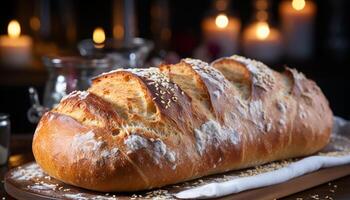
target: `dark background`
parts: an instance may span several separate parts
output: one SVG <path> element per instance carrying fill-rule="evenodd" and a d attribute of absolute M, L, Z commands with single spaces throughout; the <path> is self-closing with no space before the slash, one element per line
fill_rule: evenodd
<path fill-rule="evenodd" d="M 342 0 L 320 0 L 316 2 L 318 9 L 316 19 L 314 53 L 310 59 L 301 61 L 282 58 L 270 67 L 279 70 L 285 65 L 296 68 L 305 73 L 307 77 L 315 80 L 319 85 L 329 100 L 332 109 L 335 114 L 350 119 L 350 113 L 350 97 L 349 93 L 350 89 L 348 70 L 350 61 L 349 48 L 350 44 L 349 23 L 349 18 L 350 1 Z M 57 44 L 60 49 L 76 52 L 76 43 L 81 40 L 90 37 L 94 28 L 100 26 L 104 28 L 108 37 L 112 36 L 111 26 L 112 18 L 112 0 L 97 1 L 69 0 L 46 0 L 49 4 L 48 8 L 51 12 L 51 21 L 53 25 L 53 31 L 48 35 L 39 39 Z M 40 66 L 40 59 L 38 55 L 36 64 L 38 69 L 16 70 L 10 70 L 0 65 L 0 112 L 11 114 L 12 130 L 16 133 L 33 133 L 35 125 L 29 123 L 26 117 L 26 112 L 30 105 L 27 90 L 29 86 L 33 85 L 38 89 L 41 97 L 47 76 L 47 72 Z M 169 42 L 164 48 L 176 52 L 182 57 L 191 56 L 194 50 L 202 40 L 200 24 L 202 20 L 211 8 L 213 1 L 207 0 L 190 1 L 186 0 L 169 0 L 170 27 L 172 36 Z M 32 35 L 28 26 L 23 22 L 33 13 L 40 1 L 18 0 L 6 0 L 1 2 L 0 11 L 0 34 L 6 34 L 8 22 L 12 19 L 18 19 L 22 26 L 22 33 Z M 157 0 L 137 0 L 136 5 L 137 36 L 154 39 L 155 37 L 151 30 L 151 5 Z M 230 12 L 242 19 L 243 27 L 252 19 L 253 1 L 241 0 L 232 0 L 230 8 Z M 270 1 L 271 24 L 279 25 L 278 8 L 279 1 L 275 0 Z M 74 40 L 68 41 L 62 32 L 69 24 L 74 24 L 76 35 Z M 154 54 L 161 49 L 157 48 Z"/>

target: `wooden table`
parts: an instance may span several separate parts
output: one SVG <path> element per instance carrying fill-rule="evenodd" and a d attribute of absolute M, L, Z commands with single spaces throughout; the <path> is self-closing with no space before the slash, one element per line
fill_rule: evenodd
<path fill-rule="evenodd" d="M 324 184 L 302 192 L 297 193 L 287 197 L 283 198 L 283 200 L 292 200 L 301 199 L 305 200 L 310 199 L 310 200 L 317 199 L 326 199 L 325 197 L 331 197 L 327 199 L 341 200 L 346 200 L 350 199 L 350 176 L 347 176 L 334 181 L 329 184 L 329 183 Z M 33 156 L 31 152 L 31 135 L 13 135 L 11 142 L 11 156 L 8 165 L 0 167 L 0 178 L 1 182 L 0 187 L 0 200 L 7 199 L 14 199 L 5 192 L 3 183 L 3 179 L 5 174 L 9 169 L 23 164 L 34 160 Z"/>

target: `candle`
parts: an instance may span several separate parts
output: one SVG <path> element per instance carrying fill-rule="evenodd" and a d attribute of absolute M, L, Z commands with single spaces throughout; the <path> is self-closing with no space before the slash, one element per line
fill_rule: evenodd
<path fill-rule="evenodd" d="M 281 36 L 279 31 L 275 29 L 269 27 L 268 22 L 255 22 L 246 28 L 243 34 L 243 50 L 245 55 L 256 59 L 271 63 L 276 62 L 280 58 L 281 54 Z"/>
<path fill-rule="evenodd" d="M 124 36 L 124 29 L 123 14 L 124 10 L 123 5 L 123 1 L 121 0 L 113 0 L 113 21 L 112 19 L 113 25 L 113 37 L 119 42 L 117 43 L 121 43 L 122 40 L 123 42 Z"/>
<path fill-rule="evenodd" d="M 125 0 L 123 1 L 124 5 L 124 45 L 129 47 L 132 43 L 132 41 L 135 35 L 135 21 L 134 23 L 135 13 L 134 0 Z"/>
<path fill-rule="evenodd" d="M 104 30 L 102 28 L 98 27 L 93 31 L 93 36 L 92 36 L 94 44 L 95 42 L 95 47 L 98 48 L 103 48 L 104 46 L 105 39 L 106 39 Z"/>
<path fill-rule="evenodd" d="M 235 53 L 237 53 L 238 49 L 238 43 L 239 45 L 238 39 L 241 25 L 239 20 L 236 18 L 228 16 L 224 14 L 219 14 L 215 17 L 209 17 L 203 20 L 202 27 L 203 31 L 206 42 L 211 43 L 215 43 L 220 48 L 220 52 L 218 56 L 222 57 L 223 56 L 229 56 Z"/>
<path fill-rule="evenodd" d="M 86 39 L 79 42 L 78 47 L 79 51 L 82 56 L 94 57 L 98 57 L 102 56 L 107 58 L 111 60 L 112 66 L 114 68 L 129 67 L 143 67 L 146 58 L 153 48 L 153 44 L 151 41 L 141 38 L 133 38 L 128 45 L 130 46 L 125 46 L 126 44 L 122 42 L 122 45 L 118 39 L 111 38 L 107 38 L 105 32 L 102 28 L 98 27 L 93 30 L 92 39 Z"/>
<path fill-rule="evenodd" d="M 27 65 L 30 63 L 31 59 L 32 41 L 30 37 L 24 35 L 20 35 L 21 31 L 20 24 L 15 20 L 11 20 L 8 26 L 8 35 L 4 35 L 0 36 L 0 59 L 2 63 L 13 66 L 22 66 Z"/>
<path fill-rule="evenodd" d="M 313 42 L 313 32 L 314 18 L 316 11 L 316 5 L 312 1 L 298 0 L 294 0 L 292 1 L 283 1 L 280 5 L 279 9 L 281 17 L 282 25 L 282 29 L 286 53 L 288 57 L 296 59 L 307 59 L 312 54 Z"/>

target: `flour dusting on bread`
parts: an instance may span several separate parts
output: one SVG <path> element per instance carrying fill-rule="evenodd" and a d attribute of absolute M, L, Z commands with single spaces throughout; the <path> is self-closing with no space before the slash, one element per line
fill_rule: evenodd
<path fill-rule="evenodd" d="M 159 138 L 155 139 L 146 139 L 143 137 L 135 134 L 131 134 L 125 139 L 124 143 L 128 149 L 127 153 L 129 154 L 133 153 L 138 150 L 143 149 L 144 149 L 149 153 L 150 153 L 154 160 L 155 164 L 160 164 L 162 158 L 164 158 L 170 162 L 172 162 L 172 163 L 176 161 L 176 153 L 168 149 L 165 143 L 160 139 Z"/>
<path fill-rule="evenodd" d="M 261 100 L 254 100 L 249 103 L 249 108 L 248 113 L 249 111 L 251 121 L 257 126 L 260 131 L 263 131 L 269 128 L 265 128 L 265 113 L 264 106 Z"/>
<path fill-rule="evenodd" d="M 84 134 L 75 135 L 71 144 L 72 144 L 72 147 L 76 148 L 83 153 L 90 153 L 95 152 L 101 149 L 101 148 L 104 143 L 102 140 L 96 140 L 95 137 L 95 133 L 91 130 Z"/>
<path fill-rule="evenodd" d="M 187 59 L 183 59 L 184 62 L 190 64 L 193 69 L 198 73 L 199 73 L 202 78 L 207 80 L 212 84 L 216 86 L 218 90 L 214 92 L 221 94 L 225 92 L 225 88 L 229 87 L 228 86 L 227 82 L 221 72 L 217 70 L 211 66 L 201 60 L 195 59 L 185 58 Z"/>
<path fill-rule="evenodd" d="M 245 65 L 252 75 L 253 77 L 252 76 L 253 85 L 255 85 L 261 87 L 261 88 L 266 90 L 270 88 L 271 89 L 275 83 L 275 80 L 271 70 L 264 64 L 258 61 L 240 56 L 234 55 L 235 56 L 231 56 L 231 58 Z"/>
<path fill-rule="evenodd" d="M 108 148 L 106 145 L 106 141 L 105 141 L 100 137 L 96 138 L 96 136 L 93 130 L 91 130 L 87 132 L 82 134 L 75 135 L 71 143 L 71 149 L 75 149 L 76 159 L 76 163 L 77 161 L 86 159 L 89 156 L 93 164 L 98 165 L 103 165 L 108 161 L 112 162 L 118 158 L 119 154 L 119 149 L 116 147 L 112 148 Z"/>
<path fill-rule="evenodd" d="M 172 163 L 176 161 L 176 156 L 175 152 L 169 150 L 165 144 L 162 140 L 158 138 L 153 142 L 156 158 L 155 158 L 158 163 L 160 162 L 160 158 L 165 157 L 168 161 L 172 162 Z"/>
<path fill-rule="evenodd" d="M 147 148 L 148 146 L 148 142 L 145 138 L 138 135 L 132 134 L 131 134 L 124 140 L 124 144 L 125 144 L 128 150 L 127 153 L 131 153 L 143 148 Z"/>
<path fill-rule="evenodd" d="M 217 148 L 225 142 L 229 142 L 232 144 L 236 144 L 238 141 L 238 136 L 236 132 L 231 128 L 222 126 L 217 122 L 213 120 L 210 120 L 200 126 L 199 128 L 194 130 L 196 139 L 196 146 L 198 151 L 201 156 L 205 153 L 207 146 L 214 146 Z"/>
<path fill-rule="evenodd" d="M 101 151 L 101 154 L 102 158 L 107 159 L 115 158 L 115 157 L 119 155 L 119 149 L 115 147 L 110 150 L 106 149 L 105 149 Z"/>
<path fill-rule="evenodd" d="M 72 92 L 66 96 L 61 99 L 61 101 L 63 101 L 69 98 L 72 98 L 77 96 L 78 97 L 82 100 L 86 98 L 87 98 L 90 93 L 87 91 L 74 91 Z"/>

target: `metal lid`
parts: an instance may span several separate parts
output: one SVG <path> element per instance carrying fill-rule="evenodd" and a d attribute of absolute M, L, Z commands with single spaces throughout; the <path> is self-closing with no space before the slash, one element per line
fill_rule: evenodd
<path fill-rule="evenodd" d="M 0 113 L 0 120 L 5 120 L 9 119 L 9 114 L 4 113 Z"/>
<path fill-rule="evenodd" d="M 107 56 L 88 56 L 84 57 L 80 56 L 45 56 L 41 59 L 46 67 L 60 68 L 64 67 L 85 68 L 107 68 L 112 66 L 112 61 L 111 59 L 106 57 Z"/>
<path fill-rule="evenodd" d="M 145 50 L 150 51 L 153 49 L 154 45 L 152 41 L 142 38 L 133 38 L 131 42 L 128 44 L 124 44 L 124 43 L 114 39 L 109 38 L 100 46 L 95 44 L 91 39 L 87 39 L 82 41 L 78 44 L 78 47 L 80 54 L 84 56 L 89 55 L 102 55 L 110 53 L 114 53 L 127 54 L 134 53 L 141 50 Z"/>

